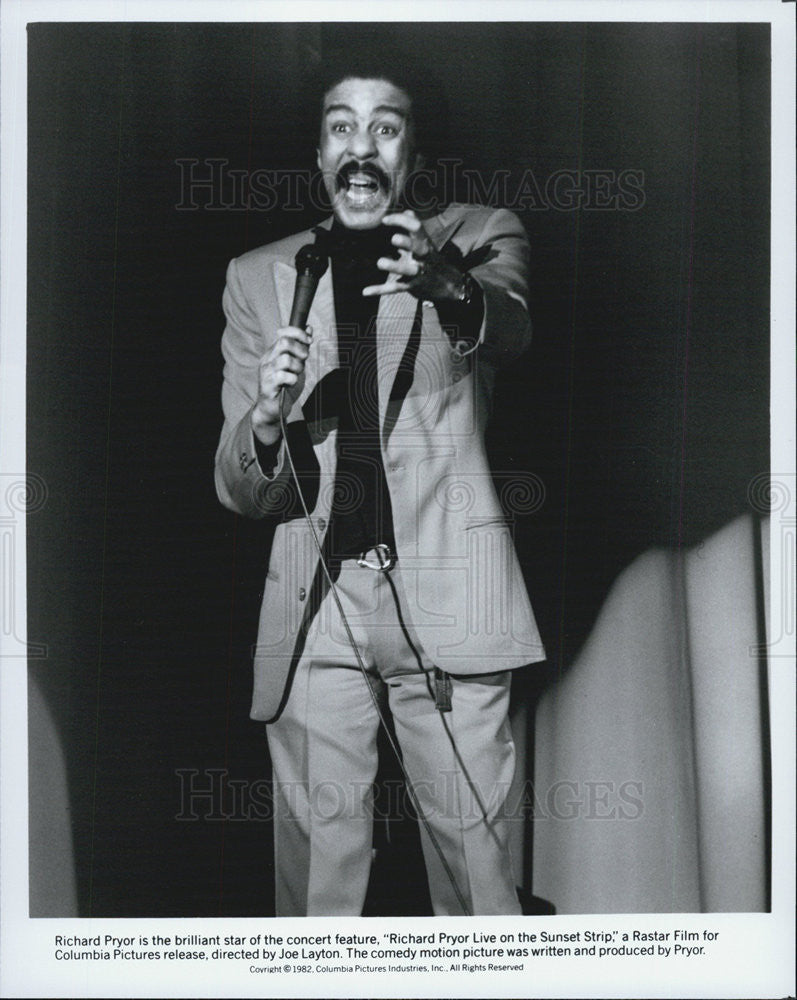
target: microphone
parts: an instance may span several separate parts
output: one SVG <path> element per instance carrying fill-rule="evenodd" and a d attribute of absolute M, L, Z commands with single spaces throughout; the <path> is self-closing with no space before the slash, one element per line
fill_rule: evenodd
<path fill-rule="evenodd" d="M 299 249 L 295 258 L 295 264 L 297 275 L 293 301 L 289 321 L 290 326 L 305 329 L 310 308 L 320 279 L 328 267 L 328 258 L 319 249 L 317 245 L 307 244 Z"/>

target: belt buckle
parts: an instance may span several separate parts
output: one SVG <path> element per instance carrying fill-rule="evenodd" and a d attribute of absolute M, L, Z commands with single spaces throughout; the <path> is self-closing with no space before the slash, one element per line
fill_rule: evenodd
<path fill-rule="evenodd" d="M 366 559 L 366 554 L 371 549 L 363 551 L 357 560 L 358 566 L 381 572 L 387 572 L 396 564 L 396 556 L 385 543 L 381 543 L 372 547 L 377 556 L 378 562 L 375 563 Z"/>

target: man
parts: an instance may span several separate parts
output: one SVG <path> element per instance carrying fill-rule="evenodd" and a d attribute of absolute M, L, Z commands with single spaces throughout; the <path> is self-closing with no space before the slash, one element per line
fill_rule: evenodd
<path fill-rule="evenodd" d="M 223 429 L 216 459 L 216 485 L 222 503 L 245 516 L 277 518 L 259 625 L 252 717 L 266 722 L 275 783 L 276 906 L 278 915 L 358 915 L 362 911 L 371 863 L 372 800 L 379 712 L 387 702 L 421 821 L 422 844 L 435 914 L 520 913 L 502 810 L 516 760 L 507 716 L 511 670 L 544 657 L 509 533 L 490 478 L 483 440 L 496 368 L 516 358 L 529 343 L 530 327 L 525 298 L 528 245 L 521 226 L 510 212 L 456 204 L 422 221 L 403 199 L 419 159 L 413 88 L 392 71 L 351 69 L 330 80 L 324 91 L 318 161 L 334 216 L 314 230 L 253 251 L 230 263 L 225 294 Z M 332 262 L 318 286 L 306 330 L 287 325 L 295 283 L 294 257 L 301 246 L 315 241 Z M 292 465 L 298 469 L 301 498 L 292 479 Z"/>

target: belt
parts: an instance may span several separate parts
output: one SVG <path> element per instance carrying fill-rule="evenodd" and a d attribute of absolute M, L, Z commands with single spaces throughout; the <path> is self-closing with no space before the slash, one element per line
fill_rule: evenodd
<path fill-rule="evenodd" d="M 381 543 L 363 551 L 357 559 L 358 566 L 381 572 L 387 572 L 397 563 L 397 555 L 392 551 L 388 545 Z M 377 561 L 369 561 L 365 556 L 370 552 L 375 552 Z"/>

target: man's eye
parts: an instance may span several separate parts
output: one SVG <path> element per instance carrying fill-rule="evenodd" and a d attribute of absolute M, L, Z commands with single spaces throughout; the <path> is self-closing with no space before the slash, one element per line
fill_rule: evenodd
<path fill-rule="evenodd" d="M 381 124 L 376 127 L 377 134 L 387 136 L 394 136 L 398 134 L 399 130 L 396 126 L 385 124 Z"/>
<path fill-rule="evenodd" d="M 348 123 L 344 122 L 336 122 L 331 125 L 331 132 L 340 134 L 345 133 L 350 129 Z"/>

